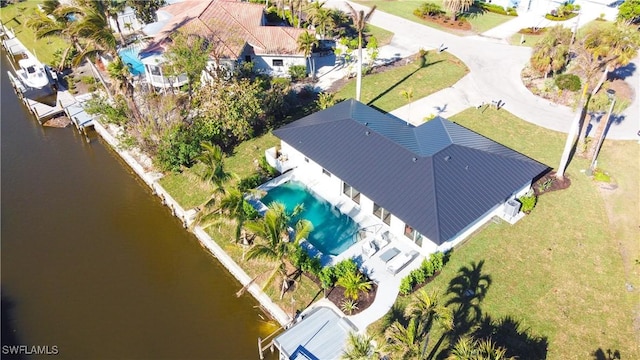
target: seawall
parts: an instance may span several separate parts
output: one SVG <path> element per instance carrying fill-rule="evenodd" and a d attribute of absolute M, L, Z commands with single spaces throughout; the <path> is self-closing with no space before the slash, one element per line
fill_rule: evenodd
<path fill-rule="evenodd" d="M 265 311 L 283 327 L 291 323 L 292 318 L 288 315 L 265 294 L 257 284 L 253 283 L 251 278 L 247 274 L 200 226 L 189 227 L 193 219 L 194 214 L 193 211 L 185 211 L 158 182 L 162 174 L 155 172 L 148 172 L 144 168 L 128 150 L 120 149 L 118 141 L 106 128 L 100 121 L 94 120 L 94 127 L 96 131 L 107 144 L 121 157 L 152 191 L 156 195 L 161 199 L 163 203 L 171 209 L 174 216 L 178 217 L 183 223 L 186 229 L 190 229 L 195 235 L 203 246 L 223 265 L 260 304 Z"/>

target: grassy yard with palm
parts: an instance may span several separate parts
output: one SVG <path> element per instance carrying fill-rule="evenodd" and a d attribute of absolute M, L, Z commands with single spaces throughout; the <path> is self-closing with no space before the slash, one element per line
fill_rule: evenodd
<path fill-rule="evenodd" d="M 441 0 L 386 0 L 357 0 L 356 3 L 370 7 L 376 5 L 378 10 L 401 17 L 414 22 L 425 25 L 456 34 L 457 32 L 448 29 L 431 22 L 423 20 L 414 15 L 413 11 L 419 7 L 423 3 L 428 2 L 436 4 L 442 7 L 443 1 Z M 473 32 L 477 33 L 481 33 L 486 31 L 512 19 L 514 17 L 488 12 L 471 15 L 467 19 L 471 24 Z"/>
<path fill-rule="evenodd" d="M 0 19 L 5 26 L 14 32 L 16 36 L 23 44 L 26 48 L 30 51 L 42 62 L 49 65 L 56 65 L 54 59 L 53 55 L 58 49 L 62 50 L 69 45 L 61 38 L 56 36 L 42 39 L 36 39 L 34 33 L 26 24 L 27 20 L 37 12 L 39 1 L 26 1 L 22 2 L 16 2 L 0 9 Z"/>
<path fill-rule="evenodd" d="M 418 99 L 429 95 L 454 84 L 468 73 L 468 68 L 457 58 L 446 52 L 428 51 L 425 66 L 420 67 L 417 60 L 408 64 L 396 67 L 383 72 L 364 76 L 362 82 L 362 89 L 361 102 L 387 112 L 398 108 L 407 104 L 407 100 L 401 93 L 407 90 L 413 90 L 413 99 Z M 336 97 L 342 99 L 355 98 L 356 80 L 352 79 L 336 92 Z"/>
<path fill-rule="evenodd" d="M 638 291 L 628 292 L 626 282 L 636 285 L 639 274 L 637 232 L 638 186 L 639 163 L 628 164 L 628 154 L 637 154 L 640 146 L 635 142 L 607 141 L 602 151 L 600 165 L 613 176 L 618 187 L 615 191 L 603 190 L 580 170 L 588 167 L 588 161 L 575 158 L 567 172 L 573 185 L 565 190 L 543 194 L 532 213 L 513 226 L 506 223 L 491 223 L 454 250 L 442 273 L 426 286 L 427 292 L 437 292 L 450 299 L 457 298 L 450 285 L 461 280 L 460 275 L 473 269 L 476 278 L 484 277 L 486 289 L 484 300 L 472 303 L 483 316 L 488 316 L 495 321 L 510 319 L 519 326 L 522 352 L 516 354 L 523 358 L 537 358 L 541 354 L 550 359 L 579 358 L 599 358 L 595 354 L 606 354 L 608 350 L 620 352 L 622 358 L 638 358 L 638 332 L 634 330 L 634 318 L 638 317 Z M 556 167 L 567 135 L 540 128 L 523 121 L 503 110 L 485 110 L 470 109 L 449 119 L 549 165 Z M 374 324 L 371 330 L 379 334 L 388 322 L 387 318 Z M 472 321 L 459 324 L 459 329 L 479 325 Z M 399 306 L 408 303 L 408 298 L 398 298 Z M 431 339 L 437 339 L 441 336 L 435 329 Z M 449 347 L 446 339 L 439 350 Z M 535 356 L 533 350 L 543 351 Z"/>

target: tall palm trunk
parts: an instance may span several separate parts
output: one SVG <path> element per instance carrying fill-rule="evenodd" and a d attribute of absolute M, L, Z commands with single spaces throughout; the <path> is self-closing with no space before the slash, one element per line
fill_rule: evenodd
<path fill-rule="evenodd" d="M 560 180 L 564 180 L 564 174 L 568 165 L 569 160 L 570 156 L 574 143 L 575 139 L 581 120 L 584 115 L 586 108 L 586 103 L 585 103 L 587 88 L 586 83 L 583 88 L 583 93 L 581 97 L 580 103 L 578 107 L 578 111 L 569 131 L 563 152 L 558 169 L 556 173 L 556 178 Z"/>
<path fill-rule="evenodd" d="M 361 97 L 362 75 L 362 35 L 363 34 L 359 33 L 358 52 L 357 74 L 356 85 L 356 101 L 360 101 Z"/>

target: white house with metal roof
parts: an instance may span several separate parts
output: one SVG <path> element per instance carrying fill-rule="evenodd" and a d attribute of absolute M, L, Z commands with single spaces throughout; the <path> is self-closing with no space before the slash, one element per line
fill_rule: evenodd
<path fill-rule="evenodd" d="M 496 216 L 514 223 L 521 216 L 517 199 L 529 190 L 533 181 L 548 170 L 547 166 L 496 142 L 448 120 L 438 117 L 417 127 L 391 115 L 383 113 L 354 100 L 348 100 L 272 131 L 282 141 L 278 153 L 273 148 L 266 151 L 267 160 L 282 173 L 292 169 L 322 184 L 325 191 L 353 203 L 359 210 L 377 217 L 388 231 L 423 254 L 448 250 Z"/>

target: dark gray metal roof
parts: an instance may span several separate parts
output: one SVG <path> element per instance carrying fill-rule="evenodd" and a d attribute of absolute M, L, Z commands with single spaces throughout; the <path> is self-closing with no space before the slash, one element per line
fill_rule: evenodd
<path fill-rule="evenodd" d="M 434 242 L 440 244 L 454 237 L 488 211 L 506 200 L 517 190 L 548 169 L 547 166 L 461 126 L 439 117 L 416 127 L 388 114 L 384 114 L 354 100 L 347 100 L 325 110 L 317 112 L 274 131 L 275 135 L 365 195 Z"/>
<path fill-rule="evenodd" d="M 318 307 L 305 316 L 303 320 L 299 322 L 281 334 L 277 336 L 274 340 L 278 348 L 289 359 L 339 359 L 343 353 L 349 332 L 356 332 L 355 327 L 347 320 L 341 317 L 334 311 L 327 307 Z"/>

